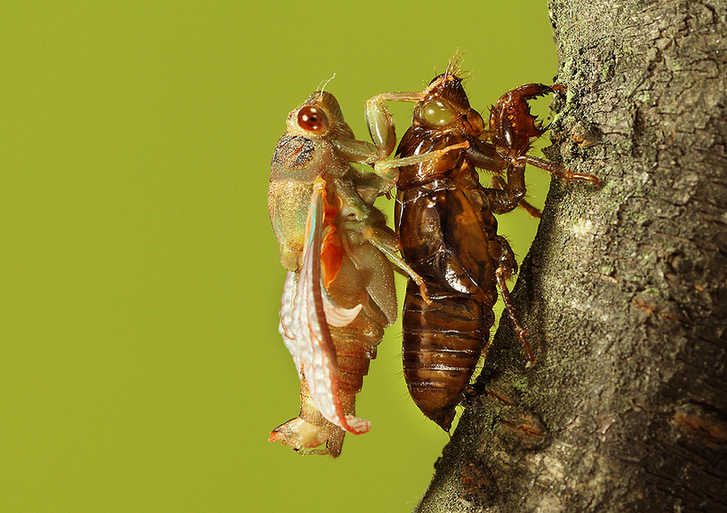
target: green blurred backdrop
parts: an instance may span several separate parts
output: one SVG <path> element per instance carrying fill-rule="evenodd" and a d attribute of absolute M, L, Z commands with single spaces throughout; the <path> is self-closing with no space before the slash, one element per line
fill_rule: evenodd
<path fill-rule="evenodd" d="M 287 1 L 254 3 L 177 0 L 149 2 L 12 2 L 4 6 L 1 22 L 0 143 L 2 254 L 0 345 L 0 513 L 230 512 L 249 511 L 355 512 L 410 511 L 425 488 L 447 436 L 418 412 L 408 397 L 400 366 L 400 326 L 390 329 L 359 397 L 359 414 L 373 421 L 373 430 L 365 436 L 347 438 L 341 458 L 303 457 L 265 440 L 271 428 L 297 414 L 297 374 L 276 330 L 283 273 L 265 208 L 270 156 L 288 112 L 335 71 L 328 89 L 338 97 L 350 126 L 364 139 L 363 101 L 380 91 L 421 89 L 459 47 L 464 51 L 463 67 L 472 73 L 467 85 L 473 106 L 484 110 L 505 90 L 528 81 L 550 82 L 557 68 L 545 1 L 396 2 L 375 0 L 349 4 Z M 537 226 L 523 211 L 501 217 L 501 227 L 522 259 Z M 532 202 L 543 204 L 548 177 L 531 169 L 528 177 Z M 394 107 L 400 135 L 408 124 L 411 106 Z"/>

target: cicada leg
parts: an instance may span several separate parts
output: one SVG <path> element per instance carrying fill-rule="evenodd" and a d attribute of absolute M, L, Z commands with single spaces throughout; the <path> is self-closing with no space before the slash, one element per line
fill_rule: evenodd
<path fill-rule="evenodd" d="M 504 303 L 506 312 L 512 323 L 514 331 L 528 358 L 530 365 L 534 362 L 535 358 L 532 350 L 527 340 L 527 331 L 520 323 L 517 310 L 512 300 L 506 281 L 509 278 L 517 271 L 517 264 L 512 250 L 508 242 L 504 237 L 498 236 L 497 241 L 501 250 L 497 268 L 495 272 L 496 274 L 497 285 Z"/>
<path fill-rule="evenodd" d="M 532 138 L 540 137 L 546 130 L 531 113 L 528 101 L 554 91 L 552 87 L 542 84 L 530 83 L 509 91 L 502 95 L 490 110 L 489 131 L 491 139 L 497 146 L 505 147 L 516 155 L 524 154 L 528 149 Z"/>
<path fill-rule="evenodd" d="M 567 87 L 557 84 L 550 86 L 534 83 L 521 86 L 502 95 L 490 111 L 489 132 L 492 142 L 499 147 L 507 148 L 510 159 L 512 165 L 517 167 L 529 164 L 547 171 L 557 177 L 571 182 L 576 181 L 585 181 L 596 185 L 600 184 L 600 180 L 594 175 L 574 172 L 568 169 L 546 160 L 537 158 L 526 154 L 530 146 L 532 138 L 539 137 L 546 131 L 547 127 L 543 127 L 531 113 L 528 101 L 543 95 L 557 91 L 565 91 Z"/>
<path fill-rule="evenodd" d="M 507 180 L 500 178 L 499 187 L 489 189 L 482 187 L 481 190 L 486 199 L 486 204 L 493 214 L 501 214 L 509 212 L 513 210 L 522 203 L 526 192 L 524 176 L 525 166 L 507 166 Z"/>
<path fill-rule="evenodd" d="M 430 303 L 431 301 L 428 296 L 425 282 L 422 277 L 418 274 L 399 256 L 400 246 L 398 238 L 394 232 L 387 227 L 380 227 L 368 225 L 362 231 L 363 238 L 384 254 L 396 267 L 398 271 L 412 279 L 419 287 L 421 295 L 425 302 Z"/>
<path fill-rule="evenodd" d="M 521 199 L 518 204 L 519 207 L 521 207 L 531 216 L 538 219 L 542 217 L 542 212 L 536 207 L 531 204 L 525 199 Z M 506 190 L 508 187 L 508 185 L 502 177 L 498 175 L 493 175 L 492 178 L 493 188 L 500 190 Z"/>
<path fill-rule="evenodd" d="M 579 181 L 585 181 L 597 185 L 601 184 L 599 178 L 594 175 L 585 173 L 578 173 L 549 161 L 527 155 L 520 156 L 511 158 L 514 165 L 524 166 L 526 163 L 547 171 L 552 175 L 570 182 Z"/>
<path fill-rule="evenodd" d="M 457 143 L 438 150 L 402 158 L 387 159 L 381 148 L 367 142 L 354 139 L 341 138 L 332 142 L 338 152 L 349 161 L 372 166 L 377 175 L 390 183 L 395 183 L 398 177 L 398 167 L 419 163 L 438 158 L 443 154 L 458 149 L 465 149 L 469 147 L 469 142 Z"/>
<path fill-rule="evenodd" d="M 379 174 L 384 170 L 406 166 L 428 161 L 433 160 L 448 152 L 459 149 L 467 149 L 469 146 L 469 142 L 466 141 L 451 145 L 438 150 L 433 150 L 425 153 L 404 157 L 399 157 L 390 159 L 375 161 L 374 168 Z"/>
<path fill-rule="evenodd" d="M 379 94 L 367 100 L 365 110 L 365 115 L 371 138 L 374 143 L 379 150 L 379 158 L 383 159 L 393 152 L 396 142 L 396 138 L 393 120 L 387 108 L 385 107 L 384 102 L 411 102 L 416 103 L 422 100 L 425 95 L 425 91 L 418 92 L 391 92 Z"/>

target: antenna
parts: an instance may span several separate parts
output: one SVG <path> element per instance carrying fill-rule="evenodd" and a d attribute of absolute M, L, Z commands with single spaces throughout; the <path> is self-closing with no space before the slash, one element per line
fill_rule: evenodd
<path fill-rule="evenodd" d="M 319 92 L 319 96 L 322 97 L 323 92 L 325 91 L 325 87 L 334 79 L 336 78 L 336 73 L 334 72 L 328 79 L 321 82 L 318 87 Z"/>

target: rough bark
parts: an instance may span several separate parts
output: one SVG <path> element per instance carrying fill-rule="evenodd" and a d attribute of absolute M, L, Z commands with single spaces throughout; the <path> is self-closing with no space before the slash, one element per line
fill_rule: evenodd
<path fill-rule="evenodd" d="M 436 464 L 434 478 L 416 512 L 576 512 L 727 511 L 727 379 L 725 371 L 727 344 L 727 0 L 550 0 L 550 11 L 561 63 L 557 81 L 568 86 L 567 98 L 560 105 L 551 133 L 555 143 L 545 153 L 574 169 L 601 176 L 603 187 L 571 186 L 553 181 L 536 239 L 524 262 L 514 295 L 532 344 L 538 347 L 537 363 L 529 369 L 506 319 L 500 326 L 459 426 Z"/>

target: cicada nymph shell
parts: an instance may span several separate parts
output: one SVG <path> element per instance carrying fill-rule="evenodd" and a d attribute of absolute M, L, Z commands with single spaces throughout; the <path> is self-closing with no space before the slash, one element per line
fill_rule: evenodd
<path fill-rule="evenodd" d="M 403 312 L 403 359 L 404 373 L 411 396 L 423 413 L 448 432 L 455 415 L 455 409 L 489 340 L 489 331 L 494 321 L 493 308 L 499 291 L 520 342 L 532 362 L 533 356 L 509 295 L 506 281 L 518 268 L 508 241 L 497 234 L 497 222 L 493 214 L 509 212 L 519 205 L 529 207 L 523 200 L 525 193 L 524 171 L 526 162 L 546 170 L 561 178 L 599 183 L 595 176 L 574 173 L 550 162 L 527 155 L 531 140 L 545 132 L 530 113 L 527 100 L 563 87 L 528 84 L 505 94 L 492 109 L 488 129 L 479 113 L 471 108 L 454 58 L 444 73 L 435 77 L 424 91 L 407 93 L 382 93 L 380 100 L 416 102 L 412 125 L 403 136 L 395 155 L 402 159 L 467 142 L 466 148 L 441 154 L 438 158 L 399 167 L 395 223 L 405 262 L 422 278 L 429 297 L 422 297 L 421 284 L 409 282 Z M 493 172 L 494 188 L 484 188 L 479 181 L 477 168 Z"/>

